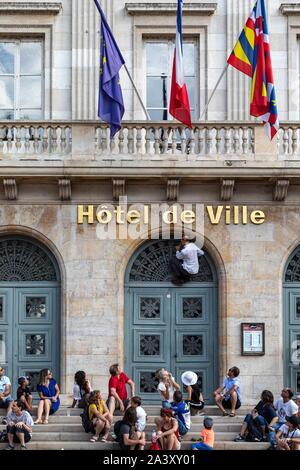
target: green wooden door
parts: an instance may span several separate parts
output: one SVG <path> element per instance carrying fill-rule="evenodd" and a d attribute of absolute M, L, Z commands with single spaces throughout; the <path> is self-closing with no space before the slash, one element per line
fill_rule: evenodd
<path fill-rule="evenodd" d="M 155 375 L 156 370 L 163 367 L 171 371 L 179 382 L 183 371 L 192 370 L 197 372 L 206 401 L 211 403 L 211 394 L 218 382 L 218 339 L 217 316 L 217 300 L 218 290 L 212 264 L 207 256 L 202 259 L 201 272 L 192 282 L 176 288 L 170 281 L 168 275 L 168 267 L 169 259 L 174 251 L 174 242 L 153 242 L 148 244 L 140 250 L 129 265 L 126 280 L 125 344 L 126 372 L 134 379 L 136 386 L 136 393 L 140 395 L 146 403 L 159 402 L 160 398 L 156 390 L 157 382 Z"/>
<path fill-rule="evenodd" d="M 59 377 L 59 328 L 57 315 L 58 309 L 58 289 L 50 284 L 44 286 L 20 287 L 0 287 L 0 303 L 2 307 L 0 321 L 0 338 L 2 342 L 1 350 L 3 357 L 1 363 L 5 364 L 6 372 L 12 381 L 14 393 L 16 389 L 18 376 L 25 375 L 31 377 L 31 386 L 35 392 L 39 371 L 44 368 L 52 370 L 54 377 Z"/>
<path fill-rule="evenodd" d="M 40 369 L 45 368 L 51 369 L 55 378 L 59 380 L 60 337 L 59 310 L 60 289 L 59 284 L 59 271 L 53 255 L 41 244 L 28 238 L 19 236 L 0 237 L 0 363 L 6 368 L 6 374 L 12 381 L 14 396 L 16 391 L 18 377 L 24 375 L 29 376 L 31 380 L 31 388 L 35 393 Z"/>
<path fill-rule="evenodd" d="M 285 380 L 285 386 L 289 386 L 298 394 L 300 394 L 300 286 L 296 287 L 285 287 L 284 294 L 284 358 Z"/>

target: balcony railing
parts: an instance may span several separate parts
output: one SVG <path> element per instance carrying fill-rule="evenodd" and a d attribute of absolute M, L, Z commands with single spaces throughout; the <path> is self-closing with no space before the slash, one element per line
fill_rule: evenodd
<path fill-rule="evenodd" d="M 300 122 L 294 122 L 282 123 L 278 136 L 271 145 L 264 135 L 262 124 L 250 122 L 212 122 L 194 123 L 191 130 L 172 122 L 166 122 L 128 121 L 123 123 L 122 129 L 111 141 L 110 137 L 109 126 L 98 121 L 74 121 L 70 122 L 54 121 L 44 122 L 0 121 L 0 155 L 2 159 L 20 158 L 22 156 L 45 159 L 64 159 L 81 158 L 85 159 L 128 158 L 149 158 L 165 159 L 176 157 L 183 157 L 205 159 L 209 158 L 216 159 L 224 158 L 249 159 L 255 159 L 257 155 L 271 154 L 275 160 L 300 159 Z"/>

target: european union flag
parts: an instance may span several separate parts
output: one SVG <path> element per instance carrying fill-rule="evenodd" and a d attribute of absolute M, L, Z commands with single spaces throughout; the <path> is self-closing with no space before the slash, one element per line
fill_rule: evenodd
<path fill-rule="evenodd" d="M 101 37 L 100 74 L 99 97 L 98 115 L 100 119 L 110 124 L 111 134 L 111 139 L 121 129 L 121 122 L 125 111 L 123 98 L 119 75 L 119 70 L 125 63 L 124 59 L 120 51 L 102 10 L 97 0 L 94 0 L 97 8 L 101 16 Z"/>

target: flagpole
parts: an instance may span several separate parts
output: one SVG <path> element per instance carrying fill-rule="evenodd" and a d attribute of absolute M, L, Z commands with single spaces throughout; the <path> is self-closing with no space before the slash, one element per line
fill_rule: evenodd
<path fill-rule="evenodd" d="M 201 114 L 200 119 L 201 120 L 206 113 L 208 109 L 210 103 L 219 85 L 223 78 L 223 77 L 227 71 L 229 65 L 228 62 L 221 74 L 210 96 Z"/>
<path fill-rule="evenodd" d="M 148 120 L 149 120 L 150 122 L 151 118 L 145 106 L 139 93 L 128 69 L 126 64 L 124 62 L 124 67 L 126 71 L 132 85 L 139 101 L 141 105 L 147 119 Z"/>

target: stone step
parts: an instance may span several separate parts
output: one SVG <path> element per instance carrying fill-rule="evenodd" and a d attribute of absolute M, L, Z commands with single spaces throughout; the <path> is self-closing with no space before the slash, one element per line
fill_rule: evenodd
<path fill-rule="evenodd" d="M 55 441 L 64 442 L 68 442 L 72 441 L 81 442 L 89 441 L 91 437 L 91 433 L 82 432 L 33 432 L 32 442 L 41 442 L 48 441 L 57 442 Z M 215 437 L 215 441 L 233 441 L 237 433 L 233 432 L 216 432 Z M 186 435 L 182 437 L 182 441 L 190 441 L 193 439 L 199 439 L 199 431 L 195 432 L 190 432 Z M 151 440 L 151 432 L 147 430 L 146 435 L 146 439 L 149 443 Z"/>
<path fill-rule="evenodd" d="M 47 425 L 35 425 L 33 429 L 35 433 L 52 433 L 56 432 L 61 433 L 66 432 L 73 433 L 84 432 L 81 423 L 68 423 L 54 424 L 51 422 Z M 230 432 L 237 433 L 240 431 L 241 425 L 240 423 L 235 424 L 217 423 L 214 427 L 215 432 Z M 200 429 L 202 429 L 202 423 L 192 423 L 191 427 L 190 432 L 200 432 Z M 146 432 L 152 432 L 155 428 L 155 424 L 147 424 L 146 428 Z M 0 432 L 6 428 L 3 424 L 0 427 Z"/>
<path fill-rule="evenodd" d="M 28 445 L 28 450 L 95 450 L 99 451 L 104 450 L 119 450 L 118 444 L 114 443 L 101 443 L 79 442 L 75 441 L 69 442 L 55 442 L 51 441 L 45 442 L 37 442 L 31 441 Z M 259 443 L 243 442 L 237 443 L 230 441 L 217 441 L 215 444 L 215 450 L 226 450 L 230 451 L 251 450 L 265 450 L 269 448 L 269 443 Z M 188 441 L 182 442 L 181 450 L 190 450 L 193 443 Z M 0 446 L 0 451 L 8 445 L 1 443 Z M 16 449 L 18 449 L 19 445 L 16 445 Z"/>
<path fill-rule="evenodd" d="M 54 416 L 79 416 L 82 412 L 82 410 L 77 408 L 75 409 L 69 407 L 65 407 L 61 406 Z M 153 406 L 147 405 L 144 408 L 148 416 L 159 416 L 161 408 L 157 405 Z M 203 411 L 205 415 L 214 416 L 219 416 L 221 413 L 219 409 L 215 406 L 206 406 Z M 243 416 L 250 411 L 251 407 L 243 407 L 237 410 L 237 416 Z M 34 407 L 31 415 L 36 416 L 37 407 Z M 0 411 L 0 416 L 4 416 L 6 411 L 2 409 Z M 116 416 L 121 415 L 120 413 L 116 413 Z"/>

